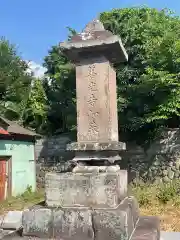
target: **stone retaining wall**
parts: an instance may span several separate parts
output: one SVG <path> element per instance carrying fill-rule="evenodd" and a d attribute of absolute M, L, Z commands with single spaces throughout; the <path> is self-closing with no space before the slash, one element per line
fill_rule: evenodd
<path fill-rule="evenodd" d="M 167 182 L 173 179 L 180 179 L 180 129 L 169 129 L 164 131 L 161 137 L 157 140 L 153 142 L 147 150 L 145 150 L 141 147 L 133 143 L 127 143 L 127 150 L 122 154 L 122 158 L 121 169 L 128 169 L 129 181 L 141 178 L 146 181 Z M 66 144 L 72 141 L 72 137 L 66 136 L 57 136 L 52 138 L 41 141 L 41 143 L 44 141 L 43 146 L 41 151 L 39 150 L 39 155 L 36 149 L 37 163 L 37 184 L 43 186 L 44 184 L 44 177 L 46 172 L 54 171 L 63 172 L 69 171 L 70 167 L 67 161 L 73 158 L 74 154 L 69 152 L 65 151 Z M 40 148 L 40 142 L 37 143 L 37 149 L 41 149 Z"/>

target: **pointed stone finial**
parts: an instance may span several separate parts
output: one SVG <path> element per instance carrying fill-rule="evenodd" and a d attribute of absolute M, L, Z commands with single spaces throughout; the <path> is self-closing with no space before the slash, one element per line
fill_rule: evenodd
<path fill-rule="evenodd" d="M 105 30 L 103 25 L 98 19 L 94 19 L 94 20 L 88 23 L 84 29 L 83 32 L 89 32 L 87 33 L 91 32 L 100 31 L 104 31 Z"/>
<path fill-rule="evenodd" d="M 71 42 L 83 41 L 90 40 L 100 39 L 99 40 L 105 39 L 113 35 L 112 33 L 106 30 L 105 29 L 102 23 L 97 19 L 94 20 L 88 23 L 81 33 L 76 35 L 71 38 Z"/>

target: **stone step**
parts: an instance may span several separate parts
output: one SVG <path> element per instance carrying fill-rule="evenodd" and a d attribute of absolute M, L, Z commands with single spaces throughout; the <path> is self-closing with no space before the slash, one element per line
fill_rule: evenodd
<path fill-rule="evenodd" d="M 160 240 L 160 222 L 158 217 L 152 216 L 142 216 L 141 218 L 140 216 L 138 223 L 132 236 L 130 240 Z"/>

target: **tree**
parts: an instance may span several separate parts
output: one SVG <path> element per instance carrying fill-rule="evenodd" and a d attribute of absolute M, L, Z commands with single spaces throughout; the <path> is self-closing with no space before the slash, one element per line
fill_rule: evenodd
<path fill-rule="evenodd" d="M 37 131 L 35 132 L 42 133 L 46 133 L 48 125 L 47 120 L 47 101 L 45 93 L 43 86 L 43 82 L 42 79 L 36 79 L 36 77 L 32 83 L 31 90 L 29 94 L 29 97 L 27 101 L 26 107 L 24 111 L 23 118 L 23 122 L 25 126 L 28 126 Z"/>
<path fill-rule="evenodd" d="M 59 46 L 53 46 L 48 55 L 45 59 L 44 65 L 47 69 L 47 74 L 46 72 L 47 77 L 44 82 L 44 87 L 48 101 L 49 109 L 48 116 L 48 120 L 50 124 L 49 126 L 52 133 L 65 132 L 69 131 L 75 128 L 76 124 L 76 120 L 75 89 L 75 68 L 63 54 Z M 76 33 L 71 28 L 69 37 Z"/>
<path fill-rule="evenodd" d="M 0 107 L 1 115 L 11 120 L 18 120 L 23 123 L 23 113 L 27 102 L 28 96 L 30 89 L 32 78 L 26 71 L 28 67 L 26 63 L 18 56 L 15 46 L 11 44 L 6 40 L 3 37 L 0 41 Z"/>
<path fill-rule="evenodd" d="M 110 12 L 103 12 L 100 17 L 106 28 L 121 37 L 129 56 L 128 64 L 115 66 L 117 70 L 119 103 L 118 110 L 119 108 L 120 129 L 127 134 L 129 132 L 132 137 L 135 132 L 135 137 L 140 136 L 141 140 L 144 141 L 143 135 L 147 138 L 146 133 L 151 133 L 160 126 L 170 126 L 175 127 L 179 125 L 180 107 L 180 85 L 179 80 L 180 58 L 180 19 L 174 16 L 171 11 L 165 10 L 159 11 L 155 9 L 147 8 L 133 8 L 117 9 Z"/>
<path fill-rule="evenodd" d="M 180 19 L 167 10 L 163 10 L 159 11 L 155 9 L 144 7 L 138 8 L 133 8 L 115 9 L 109 12 L 105 12 L 100 15 L 100 19 L 103 23 L 106 29 L 120 36 L 129 56 L 129 62 L 122 65 L 116 64 L 115 66 L 117 73 L 118 106 L 119 122 L 119 128 L 122 135 L 127 139 L 135 139 L 141 143 L 153 136 L 160 126 L 170 126 L 174 127 L 179 126 L 180 106 L 180 89 L 179 80 L 180 58 Z M 47 74 L 52 81 L 49 86 L 47 97 L 51 107 L 51 120 L 59 119 L 59 124 L 61 118 L 61 130 L 64 131 L 71 128 L 75 121 L 75 78 L 73 66 L 71 64 L 62 53 L 60 47 L 58 46 L 52 48 L 45 60 L 45 65 L 47 68 Z M 55 128 L 58 129 L 58 124 L 54 124 Z M 69 122 L 67 118 L 74 120 Z M 59 111 L 57 115 L 57 108 Z"/>

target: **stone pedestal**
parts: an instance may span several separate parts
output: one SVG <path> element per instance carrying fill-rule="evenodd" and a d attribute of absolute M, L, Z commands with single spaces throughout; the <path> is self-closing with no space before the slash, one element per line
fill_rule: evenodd
<path fill-rule="evenodd" d="M 33 238 L 48 239 L 82 240 L 122 240 L 159 240 L 159 220 L 155 217 L 140 217 L 139 214 L 138 203 L 134 197 L 127 197 L 115 208 L 70 207 L 55 207 L 57 208 L 36 206 L 32 210 L 23 212 L 23 236 L 28 236 Z"/>

